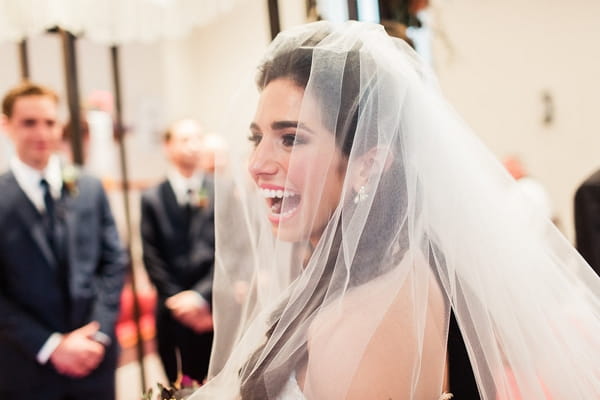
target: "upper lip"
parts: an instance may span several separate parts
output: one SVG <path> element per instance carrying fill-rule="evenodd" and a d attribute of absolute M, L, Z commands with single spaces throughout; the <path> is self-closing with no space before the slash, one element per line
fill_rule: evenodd
<path fill-rule="evenodd" d="M 263 184 L 259 184 L 259 188 L 261 189 L 280 190 L 285 190 L 285 187 L 272 184 L 268 184 L 264 183 Z"/>

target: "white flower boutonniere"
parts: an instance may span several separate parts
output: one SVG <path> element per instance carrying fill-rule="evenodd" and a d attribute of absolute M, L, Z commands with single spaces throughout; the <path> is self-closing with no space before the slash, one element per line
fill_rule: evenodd
<path fill-rule="evenodd" d="M 71 165 L 65 165 L 62 170 L 62 177 L 63 185 L 70 196 L 75 197 L 79 195 L 78 181 L 81 174 L 81 170 L 77 166 Z"/>

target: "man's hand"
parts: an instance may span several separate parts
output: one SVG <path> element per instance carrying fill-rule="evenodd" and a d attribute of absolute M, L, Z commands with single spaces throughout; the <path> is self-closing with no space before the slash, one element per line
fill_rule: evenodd
<path fill-rule="evenodd" d="M 201 298 L 199 294 L 191 290 L 187 290 L 179 293 L 167 299 L 165 303 L 167 307 L 171 310 L 173 315 L 177 320 L 197 333 L 201 333 L 213 330 L 212 316 L 207 303 Z"/>
<path fill-rule="evenodd" d="M 76 378 L 81 378 L 90 374 L 100 363 L 104 357 L 105 350 L 103 345 L 90 338 L 98 331 L 100 326 L 98 322 L 92 321 L 86 325 L 71 332 L 63 336 L 62 341 L 50 357 L 50 361 L 58 372 L 64 375 Z"/>

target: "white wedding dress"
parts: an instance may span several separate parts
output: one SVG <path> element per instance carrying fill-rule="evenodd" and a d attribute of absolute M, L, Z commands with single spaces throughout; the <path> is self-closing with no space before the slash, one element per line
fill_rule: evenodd
<path fill-rule="evenodd" d="M 281 393 L 278 398 L 278 400 L 305 400 L 306 398 L 300 388 L 296 379 L 295 374 L 292 374 L 283 388 Z"/>

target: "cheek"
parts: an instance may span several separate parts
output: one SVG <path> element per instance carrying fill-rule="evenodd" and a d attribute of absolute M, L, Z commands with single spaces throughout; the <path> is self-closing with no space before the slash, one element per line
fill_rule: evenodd
<path fill-rule="evenodd" d="M 333 204 L 336 206 L 340 199 L 342 194 L 344 181 L 345 177 L 345 164 L 341 160 L 337 160 L 330 168 L 327 175 L 325 186 L 326 196 L 328 201 L 330 205 Z"/>
<path fill-rule="evenodd" d="M 56 128 L 53 133 L 53 139 L 56 141 L 60 141 L 62 137 L 62 129 L 58 128 Z M 82 138 L 83 140 L 83 137 Z"/>
<path fill-rule="evenodd" d="M 33 133 L 27 132 L 28 131 L 23 131 L 19 136 L 19 141 L 21 145 L 26 146 L 34 144 L 40 140 L 38 136 Z"/>
<path fill-rule="evenodd" d="M 289 161 L 287 162 L 280 163 L 282 172 L 285 177 L 286 185 L 290 185 L 291 187 L 304 193 L 303 195 L 306 196 L 305 192 L 307 187 L 311 188 L 310 187 L 312 176 L 310 167 L 306 168 L 302 168 L 301 165 L 311 165 L 309 164 L 301 164 L 294 161 L 293 165 L 290 168 Z"/>
<path fill-rule="evenodd" d="M 300 171 L 296 168 L 295 174 L 291 173 L 287 176 L 298 188 L 301 184 L 305 191 L 305 195 L 319 202 L 324 201 L 326 202 L 340 192 L 339 176 L 340 174 L 336 165 L 331 165 L 332 161 L 330 155 L 324 155 L 320 157 L 315 157 L 304 160 L 302 164 L 305 167 Z"/>

